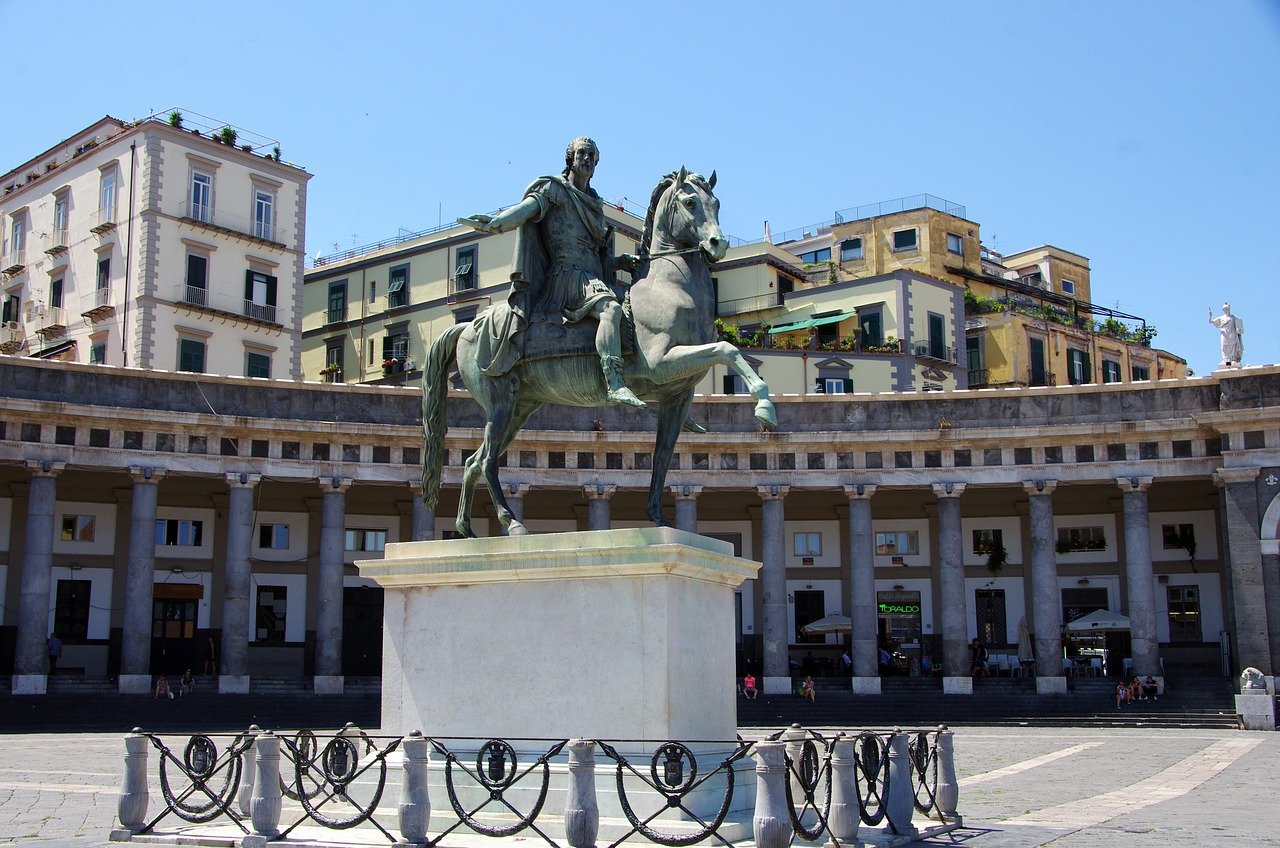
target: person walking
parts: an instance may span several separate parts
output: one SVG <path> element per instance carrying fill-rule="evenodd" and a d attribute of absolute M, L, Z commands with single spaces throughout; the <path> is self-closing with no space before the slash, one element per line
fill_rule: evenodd
<path fill-rule="evenodd" d="M 47 647 L 49 663 L 49 675 L 54 674 L 63 651 L 63 645 L 56 632 L 48 637 L 47 643 Z"/>

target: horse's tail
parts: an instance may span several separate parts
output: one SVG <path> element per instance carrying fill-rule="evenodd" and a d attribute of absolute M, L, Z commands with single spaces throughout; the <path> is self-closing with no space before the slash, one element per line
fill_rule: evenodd
<path fill-rule="evenodd" d="M 429 508 L 434 508 L 438 501 L 442 467 L 445 455 L 446 409 L 449 370 L 456 358 L 457 341 L 468 323 L 459 323 L 451 326 L 433 343 L 428 351 L 423 371 L 423 415 L 424 447 L 422 463 L 422 483 L 424 504 Z"/>

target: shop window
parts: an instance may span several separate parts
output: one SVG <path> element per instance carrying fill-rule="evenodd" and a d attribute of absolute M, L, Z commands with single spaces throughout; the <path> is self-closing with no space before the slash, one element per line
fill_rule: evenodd
<path fill-rule="evenodd" d="M 1008 641 L 1005 589 L 978 589 L 975 593 L 976 632 L 985 645 L 1005 645 Z"/>
<path fill-rule="evenodd" d="M 1201 613 L 1198 586 L 1166 586 L 1167 594 L 1171 642 L 1197 642 L 1202 641 Z"/>
<path fill-rule="evenodd" d="M 91 580 L 58 580 L 56 588 L 53 633 L 63 640 L 87 638 L 90 607 Z"/>
<path fill-rule="evenodd" d="M 804 632 L 803 628 L 807 625 L 822 618 L 826 615 L 825 610 L 825 593 L 820 590 L 802 590 L 793 592 L 794 600 L 794 618 L 795 624 L 794 643 L 822 643 L 826 641 L 825 636 L 820 634 L 811 635 Z"/>
<path fill-rule="evenodd" d="M 285 643 L 287 609 L 287 586 L 259 586 L 257 591 L 255 641 L 262 643 Z"/>
<path fill-rule="evenodd" d="M 1109 609 L 1108 600 L 1108 591 L 1105 587 L 1091 588 L 1063 588 L 1061 592 L 1062 614 L 1062 623 L 1065 625 L 1083 616 L 1096 611 Z"/>

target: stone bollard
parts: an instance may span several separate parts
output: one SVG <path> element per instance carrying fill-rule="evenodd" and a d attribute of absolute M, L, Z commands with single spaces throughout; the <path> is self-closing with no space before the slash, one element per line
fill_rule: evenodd
<path fill-rule="evenodd" d="M 962 823 L 962 817 L 957 813 L 958 801 L 958 781 L 955 770 L 954 751 L 954 734 L 944 725 L 940 725 L 937 732 L 938 784 L 935 799 L 936 809 L 941 819 L 946 822 Z"/>
<path fill-rule="evenodd" d="M 255 786 L 252 799 L 250 816 L 254 834 L 244 837 L 242 844 L 246 848 L 255 848 L 278 836 L 282 804 L 282 795 L 280 787 L 280 739 L 269 730 L 257 735 L 254 745 L 256 769 Z"/>
<path fill-rule="evenodd" d="M 805 741 L 809 737 L 799 723 L 793 723 L 784 733 L 782 738 L 786 743 L 786 754 L 790 761 L 789 776 L 792 801 L 798 807 L 802 807 L 804 802 L 804 788 L 798 776 L 801 769 L 801 763 Z"/>
<path fill-rule="evenodd" d="M 240 783 L 237 793 L 237 802 L 241 815 L 245 817 L 250 816 L 256 766 L 252 741 L 241 757 L 241 776 Z M 262 730 L 255 724 L 250 726 L 247 732 L 248 736 L 255 740 Z M 243 761 L 247 760 L 247 764 Z"/>
<path fill-rule="evenodd" d="M 756 848 L 789 848 L 794 834 L 790 812 L 787 808 L 786 790 L 787 770 L 785 758 L 785 742 L 762 741 L 755 744 L 753 756 L 757 760 L 756 771 L 757 777 L 756 802 L 753 820 L 753 829 Z"/>
<path fill-rule="evenodd" d="M 831 848 L 857 848 L 861 843 L 858 838 L 861 815 L 856 782 L 857 776 L 857 740 L 839 734 L 833 743 L 833 751 L 830 763 L 832 780 L 831 787 L 831 801 L 828 824 L 832 840 L 826 844 Z"/>
<path fill-rule="evenodd" d="M 405 843 L 425 844 L 431 810 L 428 792 L 427 775 L 429 746 L 421 731 L 415 730 L 404 738 L 402 745 L 404 755 L 403 778 L 399 808 L 399 829 Z"/>
<path fill-rule="evenodd" d="M 889 788 L 886 803 L 886 813 L 889 824 L 881 830 L 886 834 L 895 834 L 905 836 L 916 836 L 916 829 L 911 822 L 914 806 L 914 797 L 912 781 L 910 756 L 908 750 L 908 735 L 895 727 L 889 742 L 888 765 Z"/>
<path fill-rule="evenodd" d="M 593 740 L 573 739 L 568 742 L 568 787 L 565 812 L 565 828 L 567 842 L 574 848 L 594 848 L 598 834 L 600 817 L 595 788 L 595 763 L 594 754 L 595 744 Z"/>
<path fill-rule="evenodd" d="M 112 841 L 126 840 L 144 827 L 149 800 L 147 776 L 149 740 L 140 728 L 136 727 L 125 738 L 125 764 L 122 786 L 118 802 L 118 818 L 122 828 L 110 834 Z"/>

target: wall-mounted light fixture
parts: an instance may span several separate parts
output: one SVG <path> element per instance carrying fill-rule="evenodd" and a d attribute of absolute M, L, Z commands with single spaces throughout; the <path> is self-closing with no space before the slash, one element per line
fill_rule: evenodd
<path fill-rule="evenodd" d="M 1090 584 L 1089 578 L 1082 578 L 1077 579 L 1077 584 L 1081 586 L 1086 586 Z"/>

